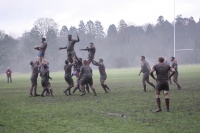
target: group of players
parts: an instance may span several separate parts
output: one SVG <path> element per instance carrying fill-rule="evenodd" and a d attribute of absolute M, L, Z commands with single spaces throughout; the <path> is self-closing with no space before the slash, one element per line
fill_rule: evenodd
<path fill-rule="evenodd" d="M 80 41 L 78 34 L 77 35 L 77 40 L 72 39 L 72 35 L 68 35 L 68 42 L 66 47 L 60 47 L 59 50 L 66 49 L 67 51 L 67 60 L 65 60 L 64 70 L 65 74 L 64 78 L 68 85 L 68 86 L 63 92 L 68 96 L 74 94 L 77 89 L 81 92 L 81 96 L 86 94 L 85 87 L 89 94 L 89 85 L 92 90 L 95 97 L 97 94 L 94 87 L 93 82 L 92 76 L 93 76 L 91 67 L 89 66 L 91 63 L 99 68 L 100 78 L 100 82 L 106 94 L 111 90 L 105 83 L 107 77 L 104 64 L 103 63 L 103 59 L 99 59 L 99 62 L 95 61 L 94 60 L 96 49 L 92 41 L 86 49 L 79 49 L 82 50 L 88 51 L 88 60 L 82 60 L 82 58 L 78 58 L 75 53 L 74 48 L 75 43 Z M 177 62 L 174 57 L 171 57 L 171 65 L 162 57 L 158 57 L 158 64 L 151 69 L 149 63 L 145 61 L 145 57 L 141 55 L 141 62 L 142 60 L 141 69 L 139 75 L 143 72 L 143 77 L 142 81 L 144 90 L 143 92 L 146 92 L 146 82 L 152 86 L 155 90 L 156 94 L 156 98 L 158 109 L 156 112 L 160 112 L 161 110 L 160 92 L 163 91 L 164 96 L 167 109 L 169 112 L 169 97 L 168 93 L 169 89 L 169 85 L 168 80 L 171 84 L 171 78 L 173 75 L 173 80 L 176 84 L 178 90 L 182 89 L 178 82 L 178 69 Z M 43 98 L 46 91 L 46 95 L 50 95 L 53 96 L 53 91 L 49 79 L 53 79 L 49 75 L 49 64 L 44 57 L 47 46 L 46 39 L 42 37 L 42 42 L 41 46 L 35 46 L 34 48 L 39 51 L 38 54 L 38 61 L 31 61 L 30 64 L 32 69 L 31 82 L 32 84 L 30 90 L 30 97 L 35 96 L 40 96 L 37 93 L 37 83 L 38 73 L 41 77 L 41 82 L 43 90 L 41 95 Z M 71 76 L 76 76 L 76 84 L 74 89 L 71 94 L 71 88 L 74 87 L 74 82 Z M 156 80 L 156 85 L 155 85 L 149 81 L 149 75 Z M 156 72 L 157 78 L 154 76 L 153 72 Z M 34 96 L 32 92 L 33 92 L 34 90 Z"/>
<path fill-rule="evenodd" d="M 93 76 L 91 67 L 89 66 L 91 63 L 99 68 L 101 85 L 106 93 L 107 93 L 111 90 L 110 89 L 105 83 L 107 76 L 103 62 L 103 59 L 99 59 L 99 62 L 95 61 L 94 60 L 96 49 L 92 41 L 86 49 L 80 49 L 81 51 L 83 50 L 88 51 L 88 59 L 86 60 L 82 60 L 82 58 L 78 58 L 75 53 L 74 48 L 75 43 L 80 41 L 78 34 L 77 35 L 77 40 L 73 39 L 72 40 L 72 35 L 68 35 L 68 42 L 66 47 L 60 47 L 59 50 L 66 49 L 67 51 L 67 60 L 65 60 L 64 70 L 65 72 L 65 76 L 64 76 L 66 83 L 67 81 L 68 87 L 62 92 L 64 93 L 68 96 L 74 94 L 77 89 L 81 92 L 81 96 L 85 95 L 86 94 L 85 87 L 89 94 L 90 93 L 89 89 L 89 85 L 92 90 L 94 94 L 95 97 L 97 94 L 93 85 L 93 81 L 92 76 Z M 44 97 L 44 93 L 46 92 L 46 95 L 50 95 L 53 96 L 53 92 L 49 79 L 52 79 L 49 74 L 49 64 L 44 57 L 47 46 L 46 39 L 42 37 L 42 42 L 41 46 L 35 46 L 34 49 L 38 50 L 38 60 L 36 61 L 31 61 L 30 63 L 32 71 L 31 80 L 30 97 L 35 96 L 40 96 L 37 92 L 37 82 L 38 74 L 40 74 L 41 80 L 41 82 L 43 89 L 41 96 Z M 76 84 L 74 89 L 72 93 L 71 92 L 71 88 L 74 87 L 74 82 L 72 78 L 72 76 L 76 76 Z M 33 96 L 33 92 L 34 90 L 34 94 Z"/>
<path fill-rule="evenodd" d="M 142 71 L 143 73 L 143 78 L 142 80 L 144 91 L 142 92 L 146 92 L 146 82 L 154 88 L 156 93 L 156 100 L 158 107 L 159 108 L 155 111 L 158 112 L 162 111 L 161 106 L 160 96 L 160 92 L 163 91 L 163 95 L 164 94 L 167 111 L 169 111 L 169 94 L 168 96 L 169 88 L 169 83 L 168 83 L 169 81 L 171 85 L 171 78 L 173 75 L 173 80 L 176 85 L 177 85 L 177 89 L 180 90 L 181 88 L 181 87 L 178 82 L 178 67 L 177 62 L 175 59 L 175 57 L 171 57 L 171 66 L 167 61 L 167 60 L 162 57 L 159 57 L 158 60 L 158 64 L 156 64 L 151 70 L 149 63 L 146 61 L 144 56 L 141 56 L 141 61 L 142 61 L 141 65 L 141 69 L 139 75 L 139 77 Z M 156 80 L 156 86 L 152 83 L 149 80 L 149 75 L 154 79 Z M 154 74 L 152 73 L 156 72 L 157 78 L 155 78 Z"/>

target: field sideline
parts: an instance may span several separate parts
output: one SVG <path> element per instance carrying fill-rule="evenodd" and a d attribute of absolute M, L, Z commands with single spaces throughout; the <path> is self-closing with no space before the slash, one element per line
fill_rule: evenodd
<path fill-rule="evenodd" d="M 176 133 L 181 132 L 190 133 L 196 133 L 200 132 L 200 65 L 190 65 L 185 66 L 179 66 L 179 80 L 182 87 L 180 91 L 176 90 L 175 84 L 171 85 L 169 94 L 170 98 L 170 112 L 166 112 L 164 98 L 161 94 L 161 104 L 163 111 L 159 113 L 154 113 L 155 109 L 157 108 L 155 98 L 154 89 L 147 85 L 147 93 L 142 93 L 142 75 L 138 77 L 139 68 L 118 69 L 111 69 L 107 70 L 108 79 L 105 81 L 112 91 L 108 94 L 104 94 L 99 82 L 99 73 L 96 69 L 93 74 L 94 84 L 97 91 L 97 97 L 93 96 L 93 93 L 80 97 L 78 90 L 73 96 L 65 96 L 62 92 L 67 86 L 67 85 L 64 79 L 64 72 L 53 72 L 49 75 L 54 79 L 51 81 L 54 93 L 54 97 L 29 97 L 30 79 L 30 74 L 13 74 L 13 84 L 6 84 L 6 74 L 0 74 L 0 133 L 62 133 L 66 132 L 73 133 L 152 133 Z M 39 76 L 38 81 L 38 93 L 40 94 L 42 90 Z M 152 78 L 149 79 L 155 84 Z"/>

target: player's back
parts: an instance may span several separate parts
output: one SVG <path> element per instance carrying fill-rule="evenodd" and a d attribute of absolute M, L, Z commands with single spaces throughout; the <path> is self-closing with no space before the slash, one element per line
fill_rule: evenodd
<path fill-rule="evenodd" d="M 168 71 L 170 70 L 170 66 L 163 63 L 160 63 L 156 65 L 152 68 L 156 71 L 157 76 L 157 80 L 162 82 L 163 81 L 167 81 L 168 79 Z"/>
<path fill-rule="evenodd" d="M 82 73 L 84 74 L 81 76 L 86 77 L 92 77 L 92 71 L 91 67 L 87 65 L 88 66 L 82 66 L 80 70 L 81 74 Z"/>
<path fill-rule="evenodd" d="M 65 73 L 65 77 L 71 77 L 71 67 L 74 65 L 71 64 L 66 65 L 64 67 Z"/>

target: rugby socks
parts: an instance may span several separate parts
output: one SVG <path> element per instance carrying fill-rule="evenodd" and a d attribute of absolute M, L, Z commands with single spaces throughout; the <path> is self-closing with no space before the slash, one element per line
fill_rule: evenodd
<path fill-rule="evenodd" d="M 89 89 L 89 85 L 87 83 L 86 85 L 86 89 L 88 93 L 90 93 Z"/>
<path fill-rule="evenodd" d="M 97 96 L 95 89 L 93 89 L 94 95 L 95 96 Z"/>
<path fill-rule="evenodd" d="M 103 88 L 105 92 L 107 92 L 106 88 L 104 84 L 101 84 L 101 85 Z"/>
<path fill-rule="evenodd" d="M 53 91 L 50 87 L 50 93 L 52 97 L 53 95 Z"/>
<path fill-rule="evenodd" d="M 156 101 L 157 101 L 158 109 L 161 110 L 161 103 L 160 98 L 157 98 Z"/>
<path fill-rule="evenodd" d="M 104 85 L 110 92 L 110 88 L 105 84 Z"/>
<path fill-rule="evenodd" d="M 146 84 L 143 85 L 144 89 L 144 92 L 146 92 Z"/>
<path fill-rule="evenodd" d="M 79 87 L 75 87 L 72 93 L 76 93 L 75 92 L 78 88 Z"/>
<path fill-rule="evenodd" d="M 169 110 L 169 98 L 166 98 L 165 101 L 167 109 L 168 112 Z"/>

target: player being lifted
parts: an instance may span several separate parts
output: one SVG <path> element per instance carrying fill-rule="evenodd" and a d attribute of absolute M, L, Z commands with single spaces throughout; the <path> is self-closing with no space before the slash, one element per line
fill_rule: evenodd
<path fill-rule="evenodd" d="M 158 107 L 158 110 L 155 111 L 158 112 L 162 111 L 161 106 L 160 95 L 160 93 L 162 90 L 165 98 L 165 101 L 167 109 L 168 112 L 169 110 L 169 94 L 168 96 L 169 86 L 168 82 L 169 78 L 170 78 L 175 74 L 175 70 L 168 65 L 164 64 L 164 59 L 163 57 L 159 57 L 158 60 L 159 63 L 153 67 L 150 73 L 151 77 L 156 80 L 156 89 L 155 87 L 156 93 L 156 99 Z M 172 72 L 170 76 L 168 78 L 168 71 L 170 70 Z M 155 78 L 153 73 L 155 72 L 156 71 L 157 78 Z"/>
<path fill-rule="evenodd" d="M 41 46 L 36 46 L 33 48 L 39 51 L 37 57 L 39 58 L 40 64 L 41 65 L 43 60 L 44 60 L 45 53 L 47 46 L 46 39 L 44 38 L 42 38 L 42 42 Z"/>
<path fill-rule="evenodd" d="M 107 92 L 110 91 L 110 88 L 104 83 L 107 77 L 106 70 L 105 72 L 105 67 L 103 63 L 103 59 L 99 59 L 99 62 L 97 62 L 93 60 L 92 63 L 93 65 L 98 66 L 99 71 L 100 75 L 100 81 L 101 85 L 103 88 L 105 92 L 105 93 L 109 93 Z"/>
<path fill-rule="evenodd" d="M 143 73 L 143 77 L 142 81 L 144 89 L 143 93 L 144 92 L 146 92 L 146 83 L 144 82 L 146 82 L 150 85 L 155 89 L 155 85 L 149 81 L 149 76 L 151 68 L 150 67 L 149 63 L 145 61 L 145 56 L 141 56 L 141 61 L 142 61 L 141 65 L 141 69 L 139 75 L 139 77 L 142 71 Z"/>
<path fill-rule="evenodd" d="M 72 35 L 68 35 L 68 42 L 66 47 L 61 47 L 59 48 L 60 50 L 65 49 L 67 49 L 67 58 L 71 64 L 73 61 L 73 59 L 71 59 L 75 56 L 73 55 L 77 55 L 76 54 L 74 50 L 74 47 L 75 43 L 80 41 L 78 34 L 77 32 L 77 40 L 72 39 Z"/>
<path fill-rule="evenodd" d="M 93 60 L 95 55 L 96 49 L 93 43 L 91 41 L 90 46 L 90 47 L 85 48 L 87 49 L 79 49 L 82 50 L 80 51 L 85 50 L 89 52 L 88 54 L 88 58 L 87 63 L 89 66 L 90 64 Z"/>

